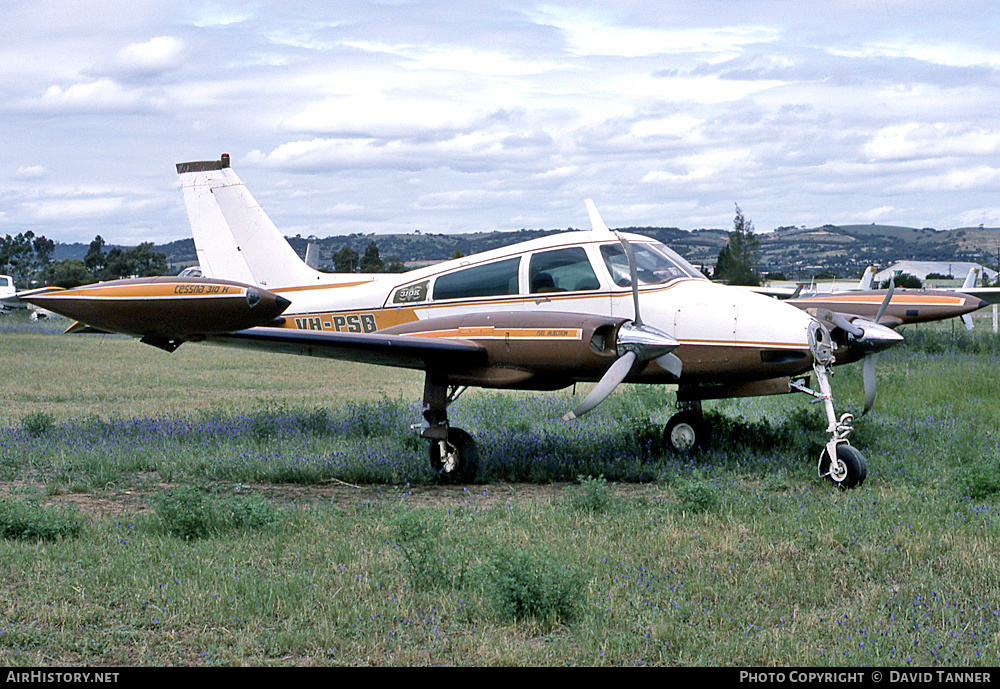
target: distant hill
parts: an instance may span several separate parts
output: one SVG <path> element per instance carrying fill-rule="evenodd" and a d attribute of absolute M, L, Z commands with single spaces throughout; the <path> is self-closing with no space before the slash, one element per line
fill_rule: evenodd
<path fill-rule="evenodd" d="M 858 277 L 869 264 L 883 267 L 902 260 L 939 261 L 970 261 L 995 266 L 1000 260 L 1000 228 L 961 228 L 943 231 L 886 225 L 828 225 L 811 228 L 784 227 L 759 235 L 761 241 L 760 268 L 766 272 L 781 272 L 791 279 L 811 277 L 822 270 L 844 277 Z M 421 233 L 397 234 L 354 234 L 313 240 L 319 245 L 321 266 L 330 263 L 332 254 L 345 245 L 362 254 L 370 241 L 376 241 L 382 259 L 394 256 L 401 259 L 410 267 L 449 259 L 457 251 L 468 255 L 568 230 L 523 230 L 457 234 Z M 713 268 L 718 255 L 727 238 L 727 231 L 722 229 L 685 230 L 669 227 L 627 227 L 620 230 L 652 237 L 666 244 L 697 266 Z M 163 252 L 172 266 L 179 270 L 197 261 L 193 240 L 189 238 L 154 247 L 155 251 Z M 57 244 L 54 259 L 84 258 L 88 244 Z M 298 236 L 287 239 L 302 257 L 309 239 Z"/>

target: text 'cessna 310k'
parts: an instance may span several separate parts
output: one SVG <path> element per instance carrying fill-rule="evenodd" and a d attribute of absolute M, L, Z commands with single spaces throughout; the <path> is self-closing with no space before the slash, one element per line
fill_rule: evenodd
<path fill-rule="evenodd" d="M 430 439 L 431 463 L 443 478 L 471 482 L 475 477 L 478 450 L 469 434 L 448 424 L 447 408 L 467 386 L 529 390 L 556 390 L 581 382 L 597 382 L 589 394 L 564 417 L 568 422 L 594 408 L 621 383 L 676 384 L 679 411 L 667 422 L 663 440 L 672 450 L 684 452 L 702 444 L 707 430 L 701 412 L 702 400 L 801 391 L 816 397 L 824 406 L 830 437 L 819 459 L 819 473 L 843 488 L 861 485 L 868 471 L 864 456 L 849 444 L 852 416 L 835 414 L 829 378 L 832 365 L 856 361 L 903 340 L 896 332 L 867 319 L 852 317 L 850 330 L 772 298 L 711 282 L 671 249 L 647 237 L 610 231 L 590 200 L 586 203 L 593 230 L 563 233 L 398 274 L 324 274 L 305 265 L 235 175 L 226 154 L 220 160 L 177 164 L 203 276 L 129 279 L 34 295 L 28 300 L 78 321 L 67 332 L 91 329 L 129 334 L 169 352 L 188 341 L 424 370 L 425 378 L 420 436 Z M 818 391 L 807 383 L 814 374 Z"/>

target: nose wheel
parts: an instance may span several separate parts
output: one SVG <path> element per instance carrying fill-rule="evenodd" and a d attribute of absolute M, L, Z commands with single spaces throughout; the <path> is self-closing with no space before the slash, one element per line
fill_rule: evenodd
<path fill-rule="evenodd" d="M 859 451 L 850 445 L 847 439 L 853 428 L 853 416 L 848 412 L 837 418 L 834 408 L 832 390 L 829 379 L 834 361 L 832 337 L 819 323 L 815 323 L 809 331 L 810 347 L 814 357 L 813 368 L 819 391 L 812 390 L 804 380 L 790 380 L 791 388 L 810 395 L 823 405 L 828 422 L 827 432 L 832 433 L 819 458 L 818 472 L 842 489 L 861 487 L 867 475 L 867 461 Z"/>
<path fill-rule="evenodd" d="M 825 476 L 835 485 L 844 490 L 861 486 L 867 475 L 867 462 L 863 455 L 854 447 L 845 443 L 837 443 L 835 451 L 835 458 L 831 459 L 830 447 L 825 447 L 820 457 L 819 472 L 821 476 Z"/>

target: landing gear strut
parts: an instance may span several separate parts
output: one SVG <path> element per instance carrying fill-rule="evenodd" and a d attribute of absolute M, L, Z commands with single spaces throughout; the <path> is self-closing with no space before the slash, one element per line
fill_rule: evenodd
<path fill-rule="evenodd" d="M 820 456 L 818 466 L 819 475 L 827 477 L 831 482 L 843 489 L 861 487 L 867 475 L 867 463 L 863 455 L 855 448 L 851 446 L 847 438 L 853 428 L 853 416 L 849 413 L 842 414 L 838 419 L 835 412 L 829 379 L 834 361 L 832 339 L 828 331 L 816 323 L 810 330 L 810 346 L 814 358 L 813 368 L 819 388 L 819 392 L 813 391 L 803 380 L 793 380 L 790 384 L 792 388 L 810 395 L 823 403 L 828 422 L 827 430 L 832 436 L 825 446 Z"/>
<path fill-rule="evenodd" d="M 472 436 L 462 429 L 450 427 L 447 418 L 447 406 L 456 400 L 465 390 L 464 386 L 448 386 L 446 377 L 428 373 L 425 380 L 422 421 L 419 425 L 420 436 L 430 440 L 430 465 L 442 482 L 467 483 L 474 482 L 478 466 L 478 453 L 475 441 Z"/>

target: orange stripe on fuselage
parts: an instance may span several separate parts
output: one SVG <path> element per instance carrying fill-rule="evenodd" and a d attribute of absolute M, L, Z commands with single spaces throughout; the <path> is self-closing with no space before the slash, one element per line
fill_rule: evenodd
<path fill-rule="evenodd" d="M 461 327 L 457 328 L 420 332 L 411 332 L 406 335 L 433 338 L 453 338 L 482 340 L 486 339 L 515 340 L 580 340 L 583 333 L 582 329 L 553 328 L 549 329 L 540 328 L 534 329 L 499 329 L 491 327 Z"/>
<path fill-rule="evenodd" d="M 962 306 L 965 302 L 965 298 L 940 295 L 903 295 L 893 294 L 889 304 L 906 305 L 933 305 L 938 306 L 949 305 Z M 795 299 L 797 303 L 828 303 L 853 304 L 880 305 L 885 299 L 884 295 L 830 295 L 822 297 L 806 297 Z"/>

